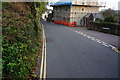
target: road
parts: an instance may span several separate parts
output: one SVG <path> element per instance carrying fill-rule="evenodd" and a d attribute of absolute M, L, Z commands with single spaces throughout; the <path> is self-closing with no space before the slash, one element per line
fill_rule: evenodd
<path fill-rule="evenodd" d="M 115 52 L 110 48 L 102 45 L 79 34 L 78 34 L 72 30 L 68 27 L 61 25 L 50 23 L 44 21 L 43 23 L 45 31 L 45 33 L 47 41 L 47 49 L 46 53 L 47 61 L 46 65 L 47 67 L 47 78 L 117 78 L 118 76 L 118 56 L 119 54 Z"/>
<path fill-rule="evenodd" d="M 120 46 L 117 44 L 119 44 L 118 41 L 119 36 L 105 33 L 92 30 L 87 30 L 87 28 L 86 27 L 82 27 L 78 28 L 74 27 L 74 29 L 72 26 L 72 30 L 73 29 L 76 31 L 82 31 L 84 33 L 94 37 L 101 40 L 106 42 L 116 47 Z"/>

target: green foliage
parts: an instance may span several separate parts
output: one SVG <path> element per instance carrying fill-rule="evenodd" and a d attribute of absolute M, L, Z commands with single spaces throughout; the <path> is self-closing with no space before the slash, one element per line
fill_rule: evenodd
<path fill-rule="evenodd" d="M 90 29 L 99 31 L 112 34 L 120 36 L 120 25 L 114 23 L 106 22 L 90 22 L 90 28 L 89 26 Z M 110 28 L 108 29 L 103 29 L 105 28 Z"/>
<path fill-rule="evenodd" d="M 49 3 L 45 2 L 35 2 L 35 3 L 37 14 L 36 13 L 37 17 L 42 17 L 42 12 L 43 14 L 46 10 L 46 5 Z"/>
<path fill-rule="evenodd" d="M 14 77 L 25 78 L 30 71 L 31 68 L 34 67 L 35 63 L 35 60 L 37 56 L 37 52 L 38 52 L 40 46 L 41 46 L 39 41 L 39 46 L 38 43 L 35 29 L 34 28 L 34 24 L 32 20 L 29 22 L 27 22 L 24 26 L 20 25 L 22 26 L 17 26 L 17 28 L 13 25 L 18 24 L 14 21 L 12 19 L 10 23 L 14 22 L 15 23 L 6 27 L 3 27 L 3 40 L 2 44 L 3 50 L 2 48 L 3 54 L 3 70 L 4 74 L 8 74 L 9 76 L 7 77 Z M 9 24 L 9 21 L 8 22 Z"/>
<path fill-rule="evenodd" d="M 110 16 L 114 17 L 118 14 L 115 12 L 115 10 L 108 8 L 110 9 L 108 9 L 104 11 L 102 11 L 104 17 L 110 17 Z"/>
<path fill-rule="evenodd" d="M 9 9 L 9 4 L 6 2 L 2 2 L 2 9 Z"/>
<path fill-rule="evenodd" d="M 28 16 L 31 20 L 32 19 L 34 18 L 33 14 L 29 14 Z"/>
<path fill-rule="evenodd" d="M 95 18 L 97 19 L 94 21 L 99 22 L 103 22 L 103 20 L 99 18 Z"/>
<path fill-rule="evenodd" d="M 38 19 L 35 19 L 35 18 L 32 13 L 27 16 L 13 17 L 11 15 L 5 14 L 2 15 L 3 19 L 3 23 L 2 34 L 3 32 L 2 41 L 2 54 L 3 72 L 3 76 L 6 77 L 8 78 L 6 79 L 15 78 L 21 78 L 23 80 L 27 77 L 32 73 L 32 68 L 34 68 L 36 64 L 36 60 L 38 56 L 38 53 L 40 49 L 41 44 L 41 40 L 39 36 L 40 36 L 40 32 L 41 30 L 39 25 L 38 27 Z M 40 2 L 40 7 L 38 11 L 39 12 L 41 16 L 41 12 L 45 10 L 44 8 L 45 8 L 43 4 L 41 3 Z M 7 7 L 6 4 L 8 4 L 9 3 L 5 3 L 5 8 Z M 43 9 L 41 8 L 44 7 Z M 34 74 L 33 76 L 35 76 Z M 35 4 L 36 6 L 36 3 Z"/>
<path fill-rule="evenodd" d="M 107 17 L 104 19 L 104 23 L 105 22 L 115 23 L 116 21 L 114 17 L 110 16 L 111 17 Z"/>

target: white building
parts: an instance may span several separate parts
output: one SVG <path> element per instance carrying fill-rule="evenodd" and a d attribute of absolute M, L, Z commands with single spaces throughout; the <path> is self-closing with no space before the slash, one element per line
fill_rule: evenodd
<path fill-rule="evenodd" d="M 48 9 L 43 15 L 42 13 L 42 19 L 46 21 L 47 17 L 48 17 L 48 14 L 52 13 L 52 9 Z"/>
<path fill-rule="evenodd" d="M 61 21 L 72 22 L 76 22 L 78 26 L 79 25 L 82 24 L 80 22 L 83 17 L 84 16 L 89 13 L 98 13 L 99 9 L 99 7 L 103 7 L 98 3 L 98 0 L 73 0 L 70 2 L 57 2 L 56 4 L 52 5 L 53 7 L 53 14 L 54 20 Z"/>

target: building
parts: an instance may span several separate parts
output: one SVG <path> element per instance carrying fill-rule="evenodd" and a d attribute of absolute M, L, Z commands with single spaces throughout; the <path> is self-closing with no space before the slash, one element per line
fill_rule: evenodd
<path fill-rule="evenodd" d="M 47 21 L 49 22 L 53 22 L 52 18 L 53 20 L 53 13 L 49 13 L 51 14 L 48 14 Z"/>
<path fill-rule="evenodd" d="M 81 26 L 85 26 L 88 27 L 90 22 L 91 21 L 95 21 L 99 20 L 100 21 L 105 19 L 103 15 L 103 13 L 90 13 L 92 14 L 88 14 L 84 16 L 81 20 Z"/>
<path fill-rule="evenodd" d="M 42 15 L 42 19 L 46 21 L 48 17 L 48 15 L 52 13 L 52 9 L 47 9 L 47 11 L 43 14 Z"/>
<path fill-rule="evenodd" d="M 51 5 L 53 8 L 53 16 L 54 20 L 68 22 L 76 22 L 77 25 L 81 25 L 81 21 L 80 23 L 81 20 L 86 14 L 91 13 L 98 13 L 99 9 L 99 7 L 103 7 L 98 3 L 98 0 L 73 0 L 70 2 L 58 2 L 53 5 Z"/>

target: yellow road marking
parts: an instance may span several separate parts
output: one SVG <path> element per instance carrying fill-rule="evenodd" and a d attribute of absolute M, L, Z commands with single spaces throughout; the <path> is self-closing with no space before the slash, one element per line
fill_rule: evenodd
<path fill-rule="evenodd" d="M 44 58 L 44 75 L 43 76 L 44 80 L 46 79 L 46 37 L 44 41 L 45 41 L 44 44 L 45 42 L 44 46 L 45 44 L 44 49 L 45 50 L 44 53 L 45 53 Z M 45 33 L 44 34 L 45 36 Z"/>
<path fill-rule="evenodd" d="M 46 41 L 44 29 L 42 24 L 43 37 L 43 41 L 42 52 L 42 57 L 40 69 L 40 80 L 44 80 L 43 79 L 45 80 L 46 78 Z"/>

